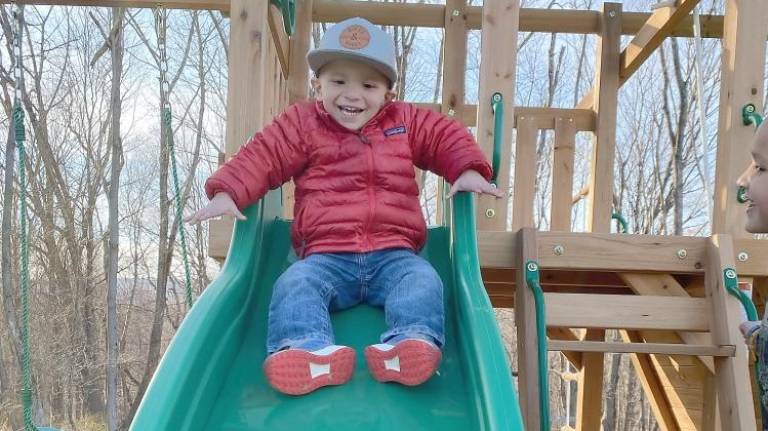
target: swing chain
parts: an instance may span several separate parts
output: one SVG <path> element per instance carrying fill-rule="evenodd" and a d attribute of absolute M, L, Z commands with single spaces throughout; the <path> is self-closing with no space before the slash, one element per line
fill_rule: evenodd
<path fill-rule="evenodd" d="M 167 19 L 166 8 L 160 4 L 155 10 L 155 19 L 158 42 L 159 68 L 160 74 L 161 110 L 170 109 L 169 94 L 170 96 L 170 85 L 168 79 L 167 42 L 166 41 Z"/>

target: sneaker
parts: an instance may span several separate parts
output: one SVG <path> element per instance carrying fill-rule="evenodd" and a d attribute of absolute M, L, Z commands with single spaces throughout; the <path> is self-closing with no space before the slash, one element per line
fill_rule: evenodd
<path fill-rule="evenodd" d="M 279 392 L 290 395 L 301 395 L 306 394 L 324 386 L 344 384 L 351 379 L 355 366 L 355 353 L 353 349 L 347 346 L 331 345 L 318 350 L 310 351 L 295 349 L 290 349 L 279 351 L 269 356 L 264 362 L 264 371 L 270 385 Z"/>
<path fill-rule="evenodd" d="M 436 371 L 441 360 L 442 355 L 440 349 L 429 341 L 418 339 L 407 339 L 394 345 L 388 344 L 376 344 L 367 347 L 364 352 L 368 369 L 376 380 L 380 382 L 387 382 L 392 381 L 409 386 L 413 386 L 421 384 L 428 380 Z"/>

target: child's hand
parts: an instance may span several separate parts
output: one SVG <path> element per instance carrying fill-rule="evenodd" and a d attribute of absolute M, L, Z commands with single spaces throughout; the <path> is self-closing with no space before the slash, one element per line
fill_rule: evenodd
<path fill-rule="evenodd" d="M 743 336 L 746 338 L 760 328 L 761 322 L 759 321 L 745 321 L 740 324 L 739 328 Z"/>
<path fill-rule="evenodd" d="M 485 180 L 484 176 L 473 170 L 467 170 L 459 176 L 452 186 L 449 193 L 449 199 L 458 192 L 465 191 L 488 194 L 500 198 L 504 196 L 503 192 Z"/>
<path fill-rule="evenodd" d="M 225 215 L 231 215 L 240 220 L 246 220 L 246 218 L 238 209 L 235 203 L 227 193 L 223 192 L 219 192 L 214 197 L 207 205 L 190 216 L 185 219 L 184 221 L 191 224 L 197 224 L 208 219 Z"/>

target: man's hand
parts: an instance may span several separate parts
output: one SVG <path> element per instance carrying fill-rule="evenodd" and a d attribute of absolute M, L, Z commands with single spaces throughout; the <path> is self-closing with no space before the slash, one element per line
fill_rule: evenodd
<path fill-rule="evenodd" d="M 452 186 L 449 193 L 449 198 L 453 197 L 458 192 L 465 191 L 488 194 L 499 198 L 504 197 L 504 193 L 499 189 L 486 181 L 484 177 L 476 171 L 472 170 L 467 170 L 459 176 Z"/>
<path fill-rule="evenodd" d="M 240 220 L 246 220 L 246 218 L 238 209 L 232 198 L 226 192 L 219 192 L 214 197 L 207 205 L 190 216 L 183 220 L 186 222 L 194 225 L 206 220 L 224 215 L 230 215 Z"/>

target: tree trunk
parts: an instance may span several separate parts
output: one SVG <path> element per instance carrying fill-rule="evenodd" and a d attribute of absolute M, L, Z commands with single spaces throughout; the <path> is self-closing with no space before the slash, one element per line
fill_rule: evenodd
<path fill-rule="evenodd" d="M 109 204 L 109 243 L 107 279 L 108 284 L 107 301 L 107 375 L 106 383 L 107 393 L 107 406 L 106 413 L 107 431 L 118 431 L 117 381 L 118 377 L 118 362 L 119 350 L 117 325 L 118 321 L 117 310 L 117 280 L 119 249 L 119 220 L 118 216 L 120 175 L 123 155 L 120 127 L 121 115 L 121 83 L 123 64 L 123 40 L 122 23 L 124 11 L 122 8 L 113 8 L 113 32 L 110 39 L 112 66 L 112 83 L 110 104 L 112 113 L 110 130 L 111 156 L 111 174 L 108 200 Z"/>

